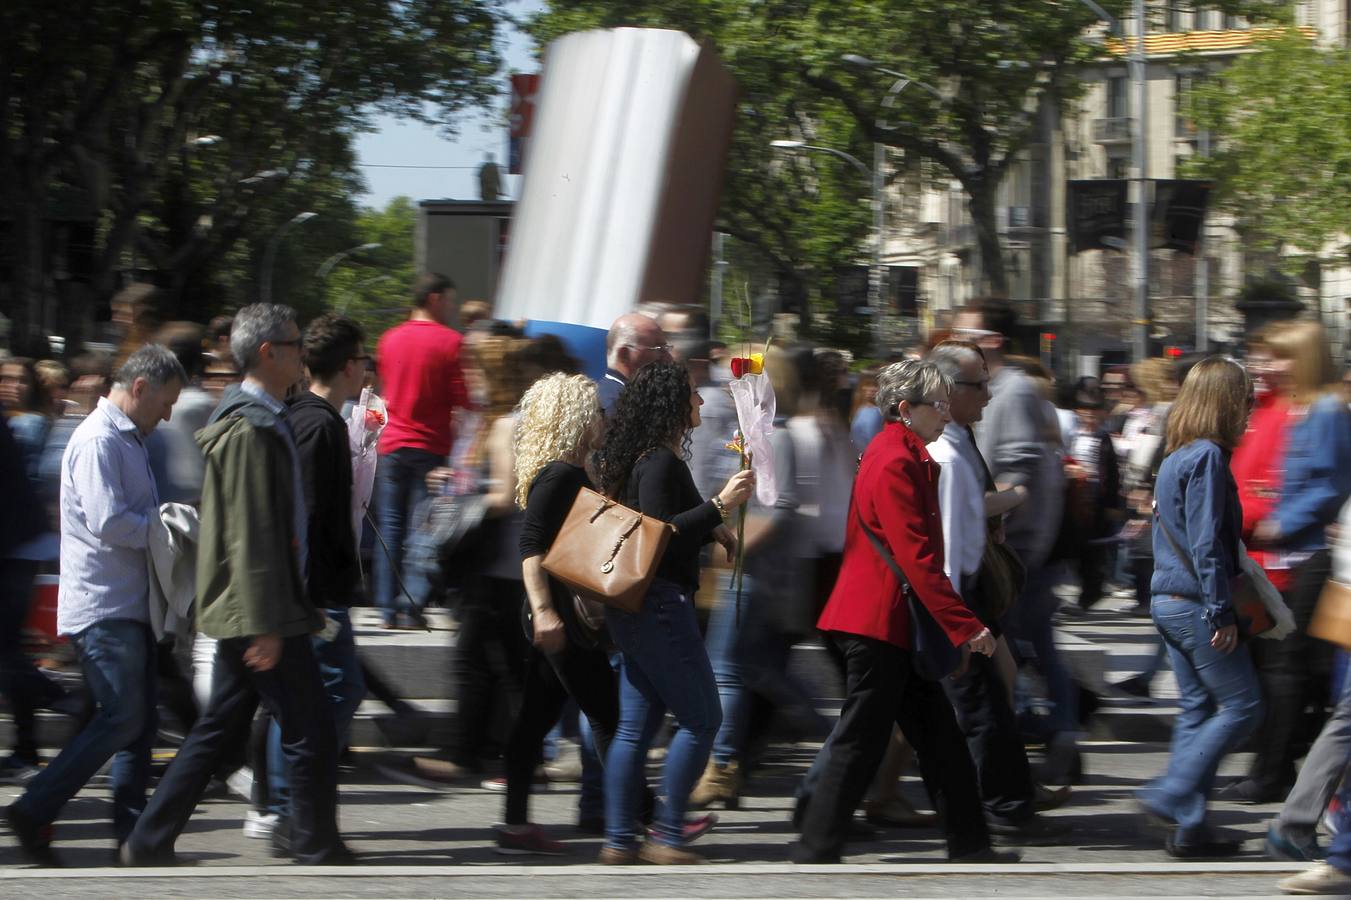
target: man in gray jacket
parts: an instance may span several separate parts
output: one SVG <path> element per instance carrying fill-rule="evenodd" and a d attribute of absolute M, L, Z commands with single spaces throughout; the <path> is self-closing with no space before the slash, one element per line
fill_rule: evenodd
<path fill-rule="evenodd" d="M 1077 756 L 1077 689 L 1056 648 L 1051 624 L 1058 602 L 1051 590 L 1055 573 L 1048 559 L 1059 532 L 1065 485 L 1058 427 L 1052 407 L 1031 378 L 1005 360 L 1005 346 L 1016 325 L 1016 315 L 1006 303 L 990 302 L 959 310 L 954 322 L 954 337 L 976 343 L 983 351 L 990 376 L 991 400 L 975 430 L 978 447 L 1000 490 L 1011 488 L 1025 498 L 1005 522 L 1006 543 L 1019 555 L 1027 569 L 1026 589 L 1003 623 L 1011 638 L 1032 645 L 1048 686 L 1053 708 L 1048 724 L 1053 732 L 1042 780 L 1056 785 L 1068 781 Z"/>

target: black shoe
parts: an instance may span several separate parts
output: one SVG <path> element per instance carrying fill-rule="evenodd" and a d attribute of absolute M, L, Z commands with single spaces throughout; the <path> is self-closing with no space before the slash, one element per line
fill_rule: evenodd
<path fill-rule="evenodd" d="M 1172 857 L 1182 859 L 1213 859 L 1233 857 L 1242 851 L 1243 841 L 1233 840 L 1208 839 L 1196 842 L 1178 843 L 1174 837 L 1170 837 L 1165 843 L 1165 851 Z"/>
<path fill-rule="evenodd" d="M 596 816 L 592 817 L 579 817 L 575 828 L 582 833 L 599 836 L 603 836 L 605 832 L 605 821 L 603 816 Z"/>
<path fill-rule="evenodd" d="M 1137 675 L 1112 685 L 1118 690 L 1128 695 L 1140 698 L 1151 698 L 1151 684 L 1152 678 L 1141 675 Z"/>
<path fill-rule="evenodd" d="M 1069 827 L 1056 821 L 1035 815 L 1028 819 L 1017 822 L 991 820 L 988 825 L 989 833 L 1002 842 L 1030 846 L 1047 846 L 1060 844 L 1070 831 Z"/>
<path fill-rule="evenodd" d="M 270 836 L 270 853 L 273 858 L 279 859 L 292 858 L 292 846 L 290 821 L 282 817 L 276 823 Z"/>
<path fill-rule="evenodd" d="M 51 847 L 52 829 L 51 824 L 39 825 L 31 820 L 14 805 L 10 805 L 6 810 L 5 814 L 8 825 L 18 842 L 21 853 L 28 862 L 41 867 L 60 867 L 61 863 Z"/>
<path fill-rule="evenodd" d="M 178 857 L 172 850 L 155 852 L 135 849 L 129 840 L 120 845 L 117 851 L 118 864 L 123 867 L 134 868 L 142 868 L 146 867 L 161 868 L 185 866 L 192 866 L 197 864 L 197 860 L 186 860 Z"/>
<path fill-rule="evenodd" d="M 325 866 L 351 866 L 360 864 L 360 857 L 343 843 L 339 843 L 335 848 L 327 852 L 321 859 L 304 863 L 308 865 Z"/>
<path fill-rule="evenodd" d="M 1240 802 L 1248 804 L 1261 804 L 1282 802 L 1288 792 L 1288 788 L 1284 791 L 1261 787 L 1255 780 L 1249 778 L 1233 782 L 1220 791 L 1217 795 L 1217 799 L 1234 802 Z"/>
<path fill-rule="evenodd" d="M 1016 863 L 1021 861 L 1022 854 L 1015 850 L 997 850 L 992 847 L 988 847 L 970 852 L 957 856 L 950 857 L 949 862 L 956 863 L 994 863 L 999 864 Z"/>
<path fill-rule="evenodd" d="M 841 855 L 838 851 L 814 853 L 806 849 L 800 841 L 795 841 L 790 844 L 790 861 L 796 864 L 808 865 L 813 864 L 839 864 L 841 860 Z"/>

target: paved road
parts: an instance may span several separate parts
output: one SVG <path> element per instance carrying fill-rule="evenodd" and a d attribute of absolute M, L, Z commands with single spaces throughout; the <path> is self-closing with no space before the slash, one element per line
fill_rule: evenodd
<path fill-rule="evenodd" d="M 696 846 L 716 864 L 682 871 L 651 868 L 616 870 L 593 865 L 600 841 L 569 828 L 575 817 L 576 785 L 553 785 L 537 796 L 531 813 L 569 846 L 568 857 L 525 860 L 494 853 L 491 825 L 501 817 L 501 795 L 474 787 L 437 792 L 391 783 L 369 768 L 369 753 L 343 783 L 342 827 L 352 846 L 362 854 L 364 865 L 352 870 L 304 870 L 269 858 L 265 842 L 244 838 L 240 825 L 246 805 L 231 799 L 205 803 L 178 843 L 180 855 L 196 863 L 194 867 L 155 871 L 106 869 L 110 861 L 107 789 L 92 787 L 69 805 L 57 829 L 57 845 L 68 868 L 50 871 L 24 868 L 10 838 L 0 838 L 0 897 L 76 897 L 645 897 L 948 897 L 1261 896 L 1275 894 L 1275 881 L 1299 867 L 1268 863 L 1260 854 L 1259 836 L 1275 808 L 1216 804 L 1215 821 L 1250 836 L 1249 853 L 1230 863 L 1181 865 L 1169 859 L 1133 813 L 1129 793 L 1162 766 L 1166 747 L 1103 742 L 1089 747 L 1087 780 L 1068 807 L 1051 814 L 1073 827 L 1064 846 L 1026 848 L 1022 865 L 996 868 L 947 865 L 937 835 L 928 831 L 891 831 L 851 845 L 845 867 L 796 867 L 787 862 L 791 786 L 815 749 L 808 745 L 776 749 L 768 767 L 757 774 L 739 811 L 719 811 L 720 825 Z M 911 779 L 905 788 L 918 802 L 921 786 Z M 1225 770 L 1238 773 L 1244 760 L 1235 756 Z M 0 788 L 0 802 L 8 802 L 18 791 Z"/>

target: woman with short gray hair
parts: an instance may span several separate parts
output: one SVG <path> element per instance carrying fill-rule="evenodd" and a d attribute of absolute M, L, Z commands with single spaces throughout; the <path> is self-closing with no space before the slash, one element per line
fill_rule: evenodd
<path fill-rule="evenodd" d="M 879 373 L 877 403 L 887 424 L 864 451 L 850 504 L 842 563 L 836 586 L 816 626 L 838 645 L 846 661 L 848 693 L 835 729 L 812 768 L 816 784 L 804 784 L 794 818 L 801 826 L 801 838 L 790 848 L 794 863 L 839 863 L 849 822 L 881 761 L 895 722 L 912 741 L 925 781 L 944 810 L 948 854 L 952 860 L 1001 862 L 1017 859 L 1016 854 L 993 851 L 982 808 L 975 767 L 941 684 L 914 671 L 917 624 L 911 621 L 910 600 L 918 602 L 952 645 L 989 656 L 996 645 L 990 632 L 962 602 L 945 573 L 943 536 L 938 497 L 938 468 L 925 447 L 939 436 L 947 422 L 951 379 L 932 363 L 910 360 L 888 366 Z"/>
<path fill-rule="evenodd" d="M 886 422 L 901 422 L 910 428 L 912 424 L 910 411 L 913 407 L 937 404 L 942 407 L 941 412 L 944 422 L 936 426 L 940 433 L 947 420 L 947 397 L 952 387 L 952 379 L 943 373 L 938 366 L 932 363 L 918 360 L 907 360 L 886 366 L 877 376 L 878 390 L 876 401 Z M 901 401 L 907 401 L 908 407 L 903 411 L 900 407 Z M 926 401 L 931 396 L 942 399 Z M 934 439 L 926 436 L 926 441 Z"/>

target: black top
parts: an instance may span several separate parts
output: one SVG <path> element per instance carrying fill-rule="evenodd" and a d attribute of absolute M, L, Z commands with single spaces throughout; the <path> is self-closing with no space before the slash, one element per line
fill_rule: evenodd
<path fill-rule="evenodd" d="M 522 559 L 547 553 L 566 519 L 581 487 L 593 487 L 584 469 L 561 461 L 554 461 L 545 466 L 532 482 L 527 495 L 527 503 L 520 529 L 519 549 Z M 575 625 L 572 594 L 568 587 L 551 575 L 548 577 L 553 608 L 570 630 Z"/>
<path fill-rule="evenodd" d="M 306 390 L 290 401 L 287 418 L 295 437 L 302 473 L 307 518 L 308 570 L 305 574 L 308 596 L 317 607 L 344 608 L 351 604 L 353 590 L 361 578 L 352 521 L 351 502 L 353 479 L 347 427 L 340 414 L 327 401 Z"/>
<path fill-rule="evenodd" d="M 699 581 L 699 556 L 701 547 L 712 539 L 712 531 L 722 523 L 722 518 L 711 500 L 702 500 L 688 466 L 670 448 L 661 447 L 649 452 L 634 465 L 620 501 L 644 514 L 673 524 L 678 532 L 671 539 L 658 568 L 657 577 L 673 582 L 692 595 L 697 589 Z"/>

